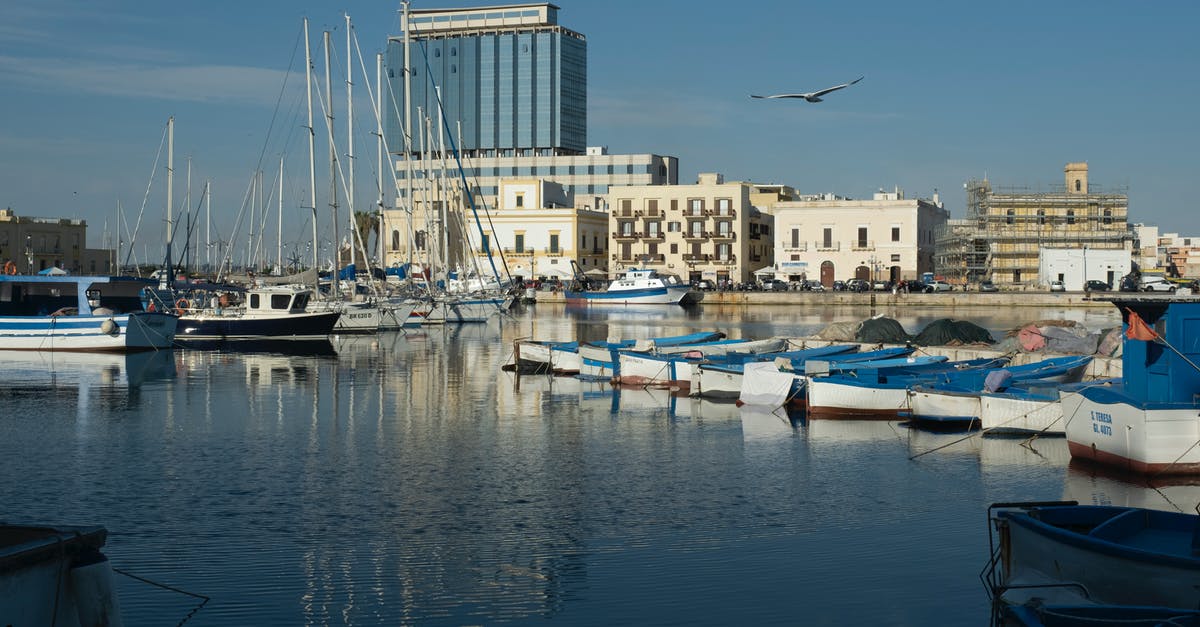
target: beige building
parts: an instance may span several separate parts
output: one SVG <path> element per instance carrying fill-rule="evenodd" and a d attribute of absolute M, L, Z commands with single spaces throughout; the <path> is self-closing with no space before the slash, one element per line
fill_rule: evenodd
<path fill-rule="evenodd" d="M 69 219 L 24 217 L 17 216 L 11 208 L 0 210 L 0 266 L 12 261 L 20 274 L 32 274 L 51 267 L 58 267 L 73 274 L 107 274 L 111 273 L 113 254 L 111 250 L 86 248 L 86 224 L 85 220 Z"/>
<path fill-rule="evenodd" d="M 1087 163 L 1068 163 L 1064 169 L 1064 185 L 1046 191 L 1020 187 L 993 187 L 989 181 L 967 181 L 967 219 L 949 222 L 937 239 L 936 268 L 939 273 L 969 282 L 990 279 L 1000 285 L 1036 285 L 1039 281 L 1039 251 L 1044 248 L 1067 249 L 1123 250 L 1132 252 L 1132 235 L 1127 225 L 1128 197 L 1123 189 L 1105 191 L 1089 183 Z"/>
<path fill-rule="evenodd" d="M 818 280 L 828 289 L 835 280 L 861 279 L 906 280 L 919 278 L 922 273 L 932 270 L 934 234 L 948 219 L 948 214 L 936 196 L 931 200 L 906 198 L 899 188 L 892 192 L 878 192 L 869 200 L 856 200 L 827 195 L 777 203 L 774 208 L 775 220 L 775 277 L 786 280 Z"/>
<path fill-rule="evenodd" d="M 488 250 L 501 265 L 501 255 L 510 275 L 515 279 L 570 279 L 574 274 L 571 261 L 577 263 L 583 272 L 598 269 L 606 272 L 608 215 L 604 211 L 576 208 L 562 185 L 541 179 L 507 179 L 500 182 L 496 208 L 484 222 L 482 243 L 474 232 L 470 237 L 478 268 L 488 268 Z"/>
<path fill-rule="evenodd" d="M 695 185 L 661 185 L 615 186 L 609 189 L 609 270 L 612 275 L 631 268 L 648 268 L 677 275 L 688 281 L 706 279 L 717 282 L 750 282 L 755 271 L 773 264 L 771 232 L 775 219 L 754 206 L 750 198 L 755 186 L 742 182 L 725 183 L 721 174 L 701 174 Z"/>

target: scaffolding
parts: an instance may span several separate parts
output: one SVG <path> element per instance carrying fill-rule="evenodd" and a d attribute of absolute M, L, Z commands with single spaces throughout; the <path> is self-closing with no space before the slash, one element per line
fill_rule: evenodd
<path fill-rule="evenodd" d="M 1046 188 L 1013 187 L 993 188 L 988 180 L 967 182 L 967 219 L 949 221 L 936 235 L 935 268 L 948 278 L 960 282 L 974 282 L 989 279 L 996 283 L 1011 286 L 1037 283 L 1041 248 L 1131 249 L 1133 237 L 1127 223 L 1128 197 L 1125 188 L 1102 190 L 1090 184 L 1086 193 L 1070 193 L 1065 185 Z"/>

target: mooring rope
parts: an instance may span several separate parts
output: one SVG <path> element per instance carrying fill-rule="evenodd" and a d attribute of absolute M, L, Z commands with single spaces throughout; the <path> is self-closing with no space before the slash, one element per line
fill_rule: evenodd
<path fill-rule="evenodd" d="M 182 619 L 177 623 L 177 627 L 181 627 L 206 604 L 212 599 L 205 595 L 186 591 L 179 588 L 147 579 L 117 568 L 113 566 L 112 571 L 141 582 L 166 590 L 174 592 L 198 599 L 202 601 L 194 608 Z"/>

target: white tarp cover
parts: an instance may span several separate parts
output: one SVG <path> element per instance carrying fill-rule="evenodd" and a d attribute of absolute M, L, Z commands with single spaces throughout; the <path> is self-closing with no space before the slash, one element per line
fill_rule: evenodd
<path fill-rule="evenodd" d="M 794 377 L 792 373 L 779 372 L 776 365 L 772 362 L 753 362 L 745 364 L 743 373 L 742 386 L 739 399 L 744 405 L 755 405 L 773 407 L 783 406 L 787 401 Z"/>

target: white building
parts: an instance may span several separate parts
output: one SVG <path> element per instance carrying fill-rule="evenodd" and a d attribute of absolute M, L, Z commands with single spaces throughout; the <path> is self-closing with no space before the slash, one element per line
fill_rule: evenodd
<path fill-rule="evenodd" d="M 574 275 L 572 260 L 585 272 L 595 269 L 606 270 L 608 237 L 608 214 L 601 210 L 574 208 L 571 196 L 561 184 L 539 179 L 509 179 L 500 182 L 497 205 L 483 225 L 484 239 L 481 243 L 477 233 L 469 234 L 478 267 L 487 267 L 487 253 L 502 255 L 510 275 L 515 279 L 569 279 Z"/>
<path fill-rule="evenodd" d="M 1081 291 L 1088 280 L 1098 280 L 1106 283 L 1114 289 L 1118 287 L 1122 276 L 1129 273 L 1131 269 L 1131 255 L 1129 250 L 1076 248 L 1041 248 L 1039 256 L 1039 281 L 1042 286 L 1048 286 L 1051 281 L 1062 281 L 1066 290 Z"/>
<path fill-rule="evenodd" d="M 933 268 L 934 232 L 947 222 L 949 215 L 936 196 L 931 200 L 906 198 L 899 188 L 892 192 L 877 192 L 871 200 L 855 200 L 826 195 L 776 203 L 773 209 L 775 217 L 775 276 L 786 280 L 817 279 L 828 288 L 835 280 L 880 278 L 893 281 L 914 279 Z"/>

